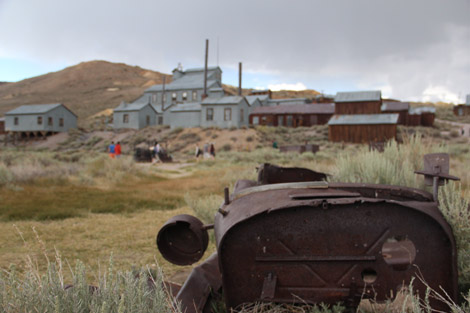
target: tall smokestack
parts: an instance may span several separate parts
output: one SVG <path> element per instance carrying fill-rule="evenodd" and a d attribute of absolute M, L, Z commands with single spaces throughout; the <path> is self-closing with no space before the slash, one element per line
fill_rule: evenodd
<path fill-rule="evenodd" d="M 210 40 L 206 39 L 205 57 L 204 77 L 204 85 L 203 98 L 206 98 L 207 96 L 207 78 L 208 60 L 208 51 L 209 41 Z"/>
<path fill-rule="evenodd" d="M 239 82 L 238 95 L 241 96 L 242 94 L 242 62 L 239 62 Z"/>

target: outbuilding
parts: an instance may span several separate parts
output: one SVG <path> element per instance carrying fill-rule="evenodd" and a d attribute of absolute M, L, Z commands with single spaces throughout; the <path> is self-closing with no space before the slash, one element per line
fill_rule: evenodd
<path fill-rule="evenodd" d="M 229 128 L 234 127 L 238 128 L 242 126 L 247 126 L 248 122 L 249 112 L 251 108 L 245 98 L 241 96 L 224 96 L 220 97 L 216 96 L 210 96 L 202 101 L 201 106 L 201 127 L 212 127 Z"/>
<path fill-rule="evenodd" d="M 381 95 L 381 91 L 358 91 L 356 92 L 338 92 L 335 97 L 335 114 L 341 115 L 344 114 L 377 114 L 381 113 L 382 100 Z"/>
<path fill-rule="evenodd" d="M 6 118 L 2 117 L 0 119 L 0 134 L 4 134 L 5 132 L 5 119 Z"/>
<path fill-rule="evenodd" d="M 354 115 L 349 114 L 345 115 L 334 115 L 328 123 L 329 129 L 329 140 L 333 142 L 367 143 L 372 142 L 383 142 L 392 139 L 396 139 L 397 131 L 397 125 L 399 114 L 360 114 Z"/>
<path fill-rule="evenodd" d="M 470 104 L 459 104 L 461 105 L 456 105 L 453 107 L 453 111 L 454 115 L 459 116 L 463 116 L 470 115 Z"/>
<path fill-rule="evenodd" d="M 280 126 L 291 127 L 305 126 L 308 127 L 313 125 L 326 124 L 334 113 L 334 106 L 333 102 L 328 104 L 307 104 L 272 106 L 255 108 L 250 115 L 250 125 Z"/>
<path fill-rule="evenodd" d="M 408 113 L 410 106 L 409 102 L 391 101 L 383 101 L 381 109 L 382 113 L 395 113 L 399 114 L 398 124 L 401 125 L 405 125 L 407 120 Z"/>
<path fill-rule="evenodd" d="M 162 115 L 158 113 L 154 106 L 150 102 L 148 96 L 143 96 L 134 102 L 129 104 L 123 101 L 119 106 L 114 109 L 113 116 L 113 125 L 115 129 L 141 129 L 146 127 L 164 123 L 163 121 Z"/>
<path fill-rule="evenodd" d="M 65 132 L 72 128 L 77 128 L 77 117 L 74 113 L 61 103 L 54 104 L 23 105 L 5 113 L 5 130 L 10 133 L 18 133 L 22 136 L 31 137 L 44 137 L 48 135 L 60 132 Z"/>

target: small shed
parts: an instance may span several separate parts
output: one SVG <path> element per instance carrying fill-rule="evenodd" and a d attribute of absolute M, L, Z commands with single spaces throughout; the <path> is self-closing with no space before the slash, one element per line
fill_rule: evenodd
<path fill-rule="evenodd" d="M 407 120 L 408 113 L 410 106 L 409 102 L 389 101 L 383 101 L 381 109 L 382 114 L 383 113 L 395 113 L 399 114 L 398 124 L 401 125 L 405 125 Z"/>
<path fill-rule="evenodd" d="M 54 104 L 23 105 L 5 113 L 5 130 L 8 132 L 19 133 L 23 135 L 36 137 L 61 132 L 65 132 L 72 128 L 77 128 L 77 117 L 74 113 L 61 103 Z"/>
<path fill-rule="evenodd" d="M 329 129 L 329 140 L 335 142 L 367 143 L 372 142 L 380 142 L 392 139 L 396 139 L 397 129 L 397 125 L 399 114 L 361 114 L 353 115 L 350 114 L 346 115 L 334 115 L 328 123 Z"/>
<path fill-rule="evenodd" d="M 435 107 L 417 107 L 419 108 L 415 108 L 415 112 L 421 114 L 421 125 L 427 127 L 432 127 L 435 119 L 435 114 L 436 110 Z"/>
<path fill-rule="evenodd" d="M 381 113 L 382 100 L 381 95 L 381 91 L 358 91 L 356 92 L 338 92 L 335 97 L 335 114 L 341 115 L 344 114 L 377 114 Z"/>
<path fill-rule="evenodd" d="M 5 119 L 6 118 L 2 117 L 0 119 L 0 134 L 4 134 L 5 132 Z"/>
<path fill-rule="evenodd" d="M 259 107 L 254 109 L 250 115 L 250 125 L 256 125 L 280 126 L 293 127 L 304 126 L 308 127 L 313 125 L 326 124 L 334 113 L 334 106 L 333 102 L 328 104 L 312 104 L 290 105 L 286 105 L 270 107 Z"/>
<path fill-rule="evenodd" d="M 251 108 L 245 97 L 239 96 L 226 96 L 222 97 L 209 97 L 203 100 L 201 104 L 201 127 L 215 127 L 226 128 L 246 126 L 248 125 L 248 119 Z"/>
<path fill-rule="evenodd" d="M 470 115 L 470 104 L 459 104 L 461 105 L 456 105 L 453 107 L 453 111 L 454 115 L 459 116 L 463 116 Z"/>
<path fill-rule="evenodd" d="M 113 116 L 113 124 L 115 129 L 141 129 L 149 126 L 156 125 L 158 121 L 163 121 L 156 116 L 161 116 L 150 102 L 149 97 L 143 96 L 134 102 L 129 104 L 123 101 L 119 106 L 114 109 Z"/>

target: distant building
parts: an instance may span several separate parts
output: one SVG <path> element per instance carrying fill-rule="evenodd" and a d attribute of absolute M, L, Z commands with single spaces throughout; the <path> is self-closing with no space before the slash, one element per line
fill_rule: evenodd
<path fill-rule="evenodd" d="M 266 95 L 269 97 L 267 98 L 272 98 L 272 91 L 270 89 L 266 89 L 262 90 L 255 89 L 250 92 L 250 95 Z"/>
<path fill-rule="evenodd" d="M 250 124 L 255 125 L 280 126 L 293 127 L 304 126 L 308 127 L 313 125 L 326 124 L 334 113 L 334 103 L 328 104 L 304 104 L 292 105 L 259 107 L 254 109 L 250 115 Z"/>
<path fill-rule="evenodd" d="M 466 103 L 464 104 L 455 105 L 453 108 L 454 115 L 459 116 L 463 116 L 470 115 L 470 94 L 466 96 Z"/>
<path fill-rule="evenodd" d="M 278 99 L 272 99 L 268 98 L 267 106 L 271 106 L 290 105 L 300 105 L 308 103 L 306 98 L 298 98 Z"/>
<path fill-rule="evenodd" d="M 435 115 L 436 110 L 435 107 L 417 107 L 415 108 L 410 108 L 409 110 L 407 124 L 409 126 L 424 126 L 429 127 L 433 126 Z"/>
<path fill-rule="evenodd" d="M 399 114 L 358 114 L 356 115 L 349 114 L 345 115 L 334 115 L 328 123 L 329 129 L 329 140 L 333 142 L 367 143 L 374 142 L 383 142 L 392 139 L 396 139 L 397 131 L 397 125 Z"/>
<path fill-rule="evenodd" d="M 7 132 L 20 133 L 27 133 L 27 135 L 40 136 L 61 132 L 65 132 L 72 128 L 77 128 L 77 116 L 65 106 L 60 103 L 55 104 L 23 105 L 10 111 L 5 114 L 5 128 Z"/>
<path fill-rule="evenodd" d="M 0 119 L 0 134 L 4 134 L 5 132 L 5 118 L 3 117 L 1 118 Z"/>
<path fill-rule="evenodd" d="M 356 92 L 338 92 L 335 97 L 335 114 L 341 115 L 344 114 L 380 114 L 382 104 L 381 91 L 358 91 Z"/>
<path fill-rule="evenodd" d="M 162 114 L 159 114 L 154 107 L 150 104 L 150 100 L 145 95 L 140 98 L 134 102 L 129 104 L 123 101 L 118 107 L 114 109 L 113 116 L 113 125 L 115 129 L 141 129 L 146 127 L 155 125 L 163 123 Z"/>
<path fill-rule="evenodd" d="M 381 112 L 384 113 L 395 113 L 399 114 L 398 124 L 401 125 L 405 125 L 406 123 L 410 106 L 409 102 L 391 101 L 383 101 L 382 107 L 381 108 Z"/>
<path fill-rule="evenodd" d="M 229 96 L 215 97 L 211 96 L 203 100 L 201 104 L 202 109 L 201 114 L 201 127 L 209 127 L 213 126 L 222 128 L 239 127 L 248 125 L 248 118 L 252 108 L 243 96 Z"/>

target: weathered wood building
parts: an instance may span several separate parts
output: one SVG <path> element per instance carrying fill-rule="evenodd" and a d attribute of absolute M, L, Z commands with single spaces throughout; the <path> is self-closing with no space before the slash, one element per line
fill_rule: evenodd
<path fill-rule="evenodd" d="M 408 114 L 406 125 L 411 126 L 424 126 L 429 127 L 433 126 L 434 121 L 435 119 L 435 115 L 436 109 L 433 107 L 417 107 L 415 108 L 410 108 Z"/>
<path fill-rule="evenodd" d="M 140 98 L 132 103 L 127 103 L 123 101 L 119 106 L 114 109 L 113 114 L 113 125 L 115 129 L 141 129 L 146 127 L 164 123 L 163 122 L 162 114 L 158 112 L 152 104 L 151 106 L 150 100 L 146 94 Z"/>
<path fill-rule="evenodd" d="M 381 95 L 381 91 L 359 91 L 357 92 L 338 92 L 335 97 L 335 114 L 341 115 L 344 114 L 377 114 L 381 113 L 382 100 Z"/>
<path fill-rule="evenodd" d="M 360 114 L 354 115 L 349 114 L 345 115 L 334 115 L 328 123 L 329 129 L 329 140 L 335 142 L 365 143 L 374 142 L 381 142 L 396 138 L 397 132 L 397 124 L 399 116 L 398 114 Z"/>
<path fill-rule="evenodd" d="M 406 123 L 410 106 L 409 102 L 389 101 L 383 101 L 381 109 L 382 114 L 383 113 L 395 113 L 399 114 L 398 124 L 401 125 L 405 125 Z"/>
<path fill-rule="evenodd" d="M 470 104 L 459 104 L 461 105 L 456 105 L 453 107 L 453 111 L 454 115 L 459 116 L 463 116 L 470 115 Z"/>
<path fill-rule="evenodd" d="M 250 115 L 250 125 L 282 126 L 289 127 L 309 126 L 321 124 L 326 124 L 334 113 L 334 106 L 333 102 L 328 104 L 312 104 L 290 105 L 272 106 L 255 108 Z"/>
<path fill-rule="evenodd" d="M 67 131 L 71 128 L 77 128 L 77 116 L 65 106 L 60 103 L 55 104 L 23 105 L 10 111 L 5 113 L 5 130 L 10 133 L 18 133 L 23 136 L 30 137 L 43 137 L 50 134 Z"/>
<path fill-rule="evenodd" d="M 3 118 L 0 118 L 0 134 L 4 134 L 5 132 L 5 118 L 1 117 Z"/>

